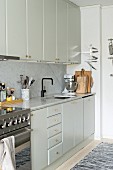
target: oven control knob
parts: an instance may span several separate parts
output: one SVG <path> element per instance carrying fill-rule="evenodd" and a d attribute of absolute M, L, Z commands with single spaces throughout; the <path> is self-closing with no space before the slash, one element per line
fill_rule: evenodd
<path fill-rule="evenodd" d="M 6 128 L 6 120 L 5 122 L 4 120 L 3 125 L 1 125 L 2 130 L 3 129 Z"/>
<path fill-rule="evenodd" d="M 30 114 L 28 114 L 26 120 L 27 122 L 30 118 Z"/>
<path fill-rule="evenodd" d="M 22 116 L 22 122 L 24 123 L 26 119 L 26 117 L 24 116 Z"/>
<path fill-rule="evenodd" d="M 22 120 L 22 118 L 20 117 L 18 117 L 18 124 L 20 124 Z"/>
<path fill-rule="evenodd" d="M 11 119 L 7 126 L 10 127 L 11 126 L 13 121 L 11 120 L 13 119 Z"/>
<path fill-rule="evenodd" d="M 17 123 L 17 118 L 15 118 L 13 124 L 16 125 Z"/>

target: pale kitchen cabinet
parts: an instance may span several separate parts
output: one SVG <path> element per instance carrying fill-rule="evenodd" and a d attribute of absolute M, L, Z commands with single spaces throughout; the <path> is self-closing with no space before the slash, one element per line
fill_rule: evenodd
<path fill-rule="evenodd" d="M 83 106 L 83 99 L 77 99 L 79 100 L 75 100 L 70 104 L 73 105 L 72 108 L 74 111 L 74 147 L 78 145 L 79 143 L 83 141 L 83 119 L 84 115 Z"/>
<path fill-rule="evenodd" d="M 6 53 L 6 0 L 0 0 L 0 55 L 5 55 Z"/>
<path fill-rule="evenodd" d="M 80 54 L 81 50 L 81 26 L 80 21 L 81 23 L 80 12 L 80 8 L 75 5 L 73 5 L 68 3 L 68 62 L 80 63 L 81 61 L 81 52 Z"/>
<path fill-rule="evenodd" d="M 48 147 L 47 130 L 47 122 L 46 124 L 47 120 L 46 116 L 47 114 L 47 108 L 38 110 L 32 112 L 33 116 L 31 116 L 31 127 L 33 130 L 31 133 L 31 150 L 32 158 L 31 156 L 32 162 L 32 170 L 38 170 L 36 169 L 40 170 L 47 166 L 48 164 Z"/>
<path fill-rule="evenodd" d="M 70 102 L 64 103 L 63 106 L 63 154 L 67 152 L 78 144 L 83 140 L 83 100 L 81 99 L 79 100 L 74 100 Z"/>
<path fill-rule="evenodd" d="M 85 139 L 92 135 L 93 133 L 94 135 L 95 129 L 95 96 L 94 95 L 89 97 L 84 98 L 84 139 Z"/>
<path fill-rule="evenodd" d="M 28 28 L 27 37 L 28 45 L 27 43 L 28 48 L 27 46 L 28 50 L 27 52 L 28 54 L 28 59 L 30 56 L 31 60 L 37 60 L 39 61 L 43 59 L 43 0 L 27 0 L 27 30 Z"/>
<path fill-rule="evenodd" d="M 17 56 L 21 56 L 21 57 L 25 58 L 25 57 L 27 53 L 27 49 L 26 32 L 26 0 L 7 0 L 6 11 L 7 9 L 6 15 L 7 13 L 6 19 L 7 17 L 6 31 L 7 37 L 7 41 L 6 45 L 7 49 L 7 55 Z"/>
<path fill-rule="evenodd" d="M 43 52 L 44 61 L 55 61 L 56 55 L 56 0 L 44 0 L 44 19 L 43 23 L 44 25 L 43 40 L 44 41 L 43 44 L 44 45 L 43 48 L 44 52 L 43 50 L 44 54 Z"/>
<path fill-rule="evenodd" d="M 72 102 L 66 102 L 68 103 L 64 103 L 63 106 L 63 154 L 64 154 L 68 151 L 74 147 L 74 111 L 72 107 L 71 109 L 72 105 Z"/>
<path fill-rule="evenodd" d="M 60 62 L 67 62 L 67 2 L 63 0 L 57 0 L 57 49 L 56 60 Z"/>

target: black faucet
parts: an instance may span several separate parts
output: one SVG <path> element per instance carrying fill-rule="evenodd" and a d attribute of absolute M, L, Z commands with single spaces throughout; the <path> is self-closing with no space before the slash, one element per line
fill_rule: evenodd
<path fill-rule="evenodd" d="M 53 79 L 51 78 L 42 78 L 42 88 L 41 93 L 41 97 L 44 97 L 44 93 L 47 91 L 44 89 L 43 88 L 43 81 L 46 80 L 51 80 L 53 86 Z"/>

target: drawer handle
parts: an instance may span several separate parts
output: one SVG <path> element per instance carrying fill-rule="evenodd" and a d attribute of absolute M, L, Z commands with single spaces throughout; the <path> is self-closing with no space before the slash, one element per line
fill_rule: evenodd
<path fill-rule="evenodd" d="M 59 140 L 57 139 L 54 141 L 59 142 Z"/>
<path fill-rule="evenodd" d="M 53 131 L 57 132 L 60 130 L 56 129 Z"/>
<path fill-rule="evenodd" d="M 60 120 L 56 119 L 55 118 L 55 122 L 58 122 Z"/>
<path fill-rule="evenodd" d="M 56 152 L 57 155 L 61 153 L 57 152 Z"/>

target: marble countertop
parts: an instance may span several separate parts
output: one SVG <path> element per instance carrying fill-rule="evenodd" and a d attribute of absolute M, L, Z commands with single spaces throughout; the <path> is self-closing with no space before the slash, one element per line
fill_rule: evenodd
<path fill-rule="evenodd" d="M 94 93 L 88 93 L 86 94 L 77 94 L 75 97 L 62 99 L 58 98 L 54 98 L 54 96 L 47 96 L 43 98 L 41 97 L 33 98 L 28 101 L 23 101 L 23 102 L 18 104 L 6 105 L 8 107 L 15 107 L 30 108 L 32 112 L 34 110 L 38 110 L 42 108 L 43 108 L 57 104 L 59 104 L 74 100 L 82 98 L 88 96 L 96 94 Z"/>

